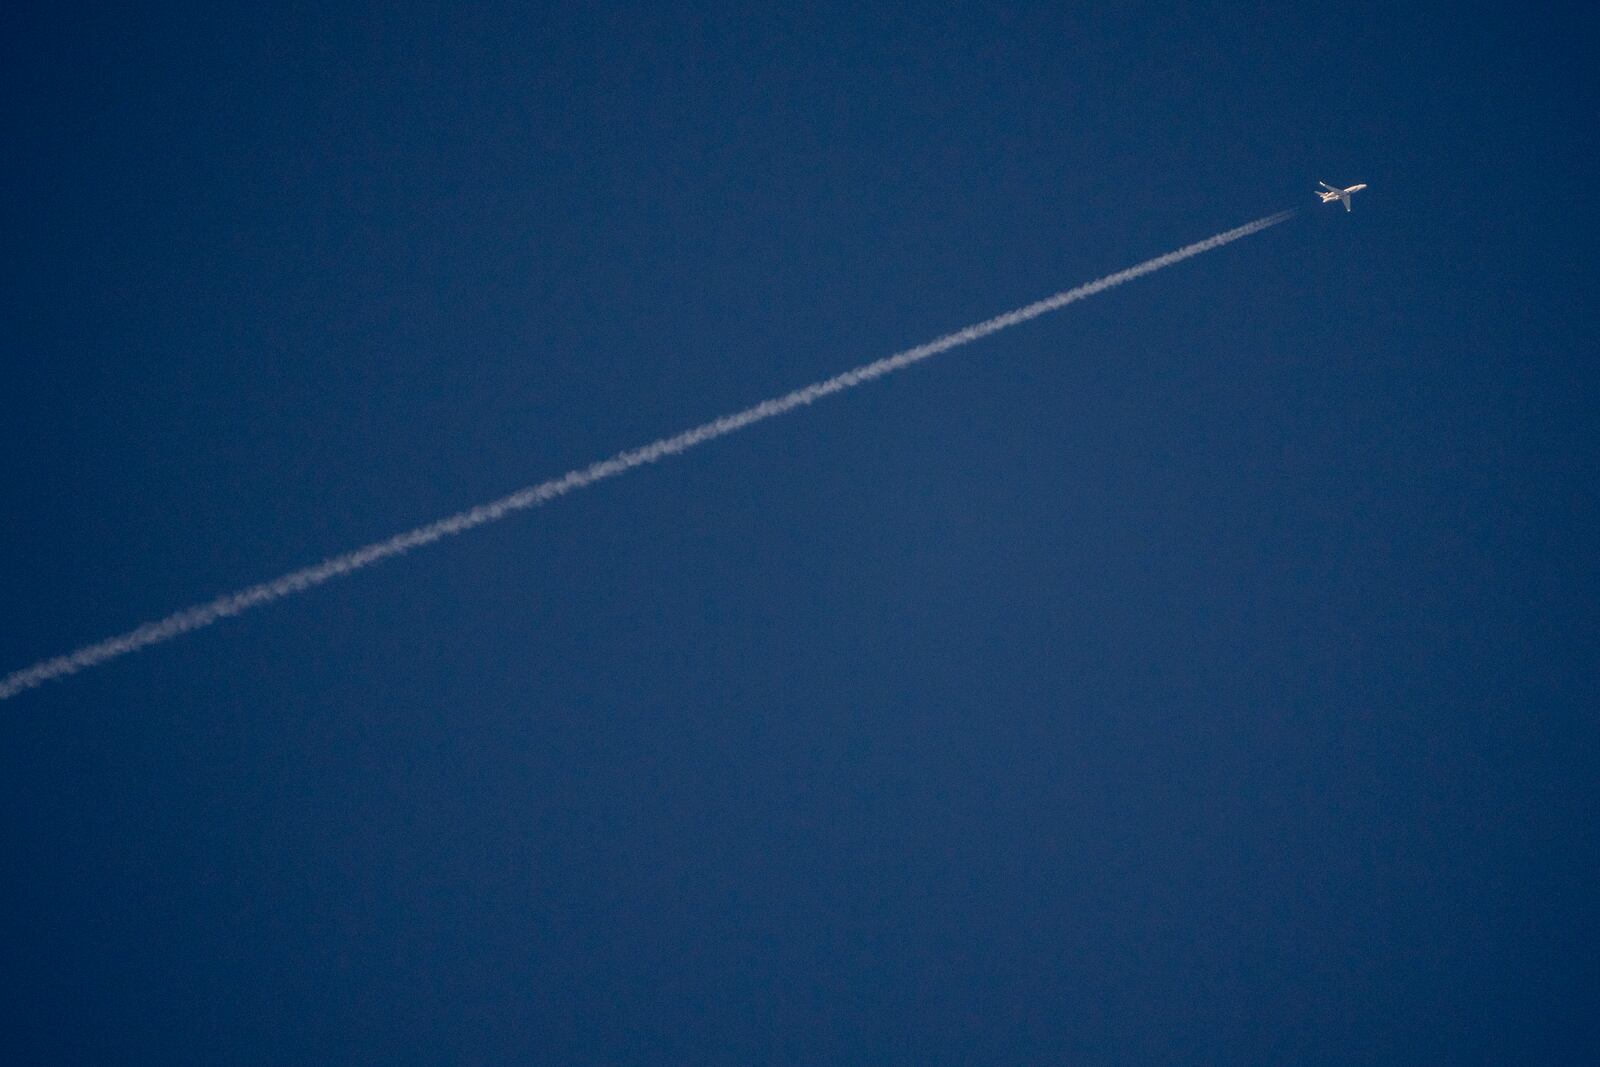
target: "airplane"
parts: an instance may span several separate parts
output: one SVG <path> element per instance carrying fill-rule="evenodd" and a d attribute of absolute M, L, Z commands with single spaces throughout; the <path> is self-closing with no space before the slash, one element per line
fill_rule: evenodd
<path fill-rule="evenodd" d="M 1365 183 L 1357 184 L 1343 189 L 1330 185 L 1325 182 L 1318 182 L 1328 191 L 1317 191 L 1317 195 L 1321 198 L 1321 202 L 1326 203 L 1337 201 L 1342 201 L 1347 212 L 1351 211 L 1351 194 L 1368 187 Z"/>

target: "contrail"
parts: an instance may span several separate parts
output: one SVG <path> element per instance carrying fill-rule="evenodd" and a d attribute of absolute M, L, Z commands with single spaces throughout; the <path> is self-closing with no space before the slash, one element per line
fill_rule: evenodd
<path fill-rule="evenodd" d="M 967 344 L 1279 224 L 1296 214 L 1284 210 L 930 341 L 602 461 L 436 521 L 142 625 L 130 631 L 18 670 L 0 679 L 0 701 L 24 691 L 204 627 L 448 537 L 452 537 L 628 471 L 686 451 L 704 443 L 892 373 L 936 355 Z"/>

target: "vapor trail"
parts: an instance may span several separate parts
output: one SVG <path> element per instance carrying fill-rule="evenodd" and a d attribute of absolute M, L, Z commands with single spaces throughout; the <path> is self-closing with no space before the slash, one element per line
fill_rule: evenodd
<path fill-rule="evenodd" d="M 704 424 L 428 524 L 147 623 L 135 629 L 17 671 L 0 680 L 0 701 L 54 679 L 64 677 L 316 586 L 381 561 L 501 519 L 514 512 L 532 508 L 586 486 L 670 456 L 897 371 L 951 349 L 959 347 L 1286 221 L 1296 213 L 1284 210 L 1055 295 Z"/>

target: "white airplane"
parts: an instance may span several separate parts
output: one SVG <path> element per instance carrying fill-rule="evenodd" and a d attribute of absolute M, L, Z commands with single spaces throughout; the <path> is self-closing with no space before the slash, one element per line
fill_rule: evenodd
<path fill-rule="evenodd" d="M 1337 201 L 1342 201 L 1347 212 L 1351 211 L 1351 194 L 1368 187 L 1365 183 L 1357 184 L 1343 189 L 1330 185 L 1325 182 L 1318 182 L 1328 191 L 1317 191 L 1317 195 L 1321 198 L 1321 202 L 1326 203 Z"/>

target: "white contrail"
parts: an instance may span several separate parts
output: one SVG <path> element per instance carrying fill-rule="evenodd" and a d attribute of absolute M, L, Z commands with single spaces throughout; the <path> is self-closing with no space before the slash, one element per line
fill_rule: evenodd
<path fill-rule="evenodd" d="M 1267 229 L 1290 218 L 1296 212 L 1284 210 L 1115 273 L 740 411 L 487 503 L 199 605 L 13 673 L 0 680 L 0 701 L 27 690 L 272 602 L 422 546 L 471 530 L 602 480 L 688 450 L 703 443 L 894 372 L 938 354 L 988 336 L 1155 271 Z"/>

